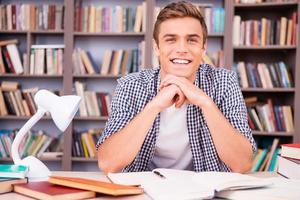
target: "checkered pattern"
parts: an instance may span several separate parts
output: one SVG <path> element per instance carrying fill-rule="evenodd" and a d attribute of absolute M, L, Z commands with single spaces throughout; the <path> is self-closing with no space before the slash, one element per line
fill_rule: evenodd
<path fill-rule="evenodd" d="M 110 136 L 126 126 L 138 113 L 142 111 L 145 106 L 157 93 L 157 89 L 159 82 L 159 69 L 148 69 L 140 72 L 128 75 L 118 80 L 118 84 L 116 89 L 116 93 L 112 100 L 112 111 L 103 133 L 100 138 L 97 144 L 97 148 Z M 203 90 L 206 94 L 210 96 L 223 114 L 235 128 L 249 140 L 252 145 L 252 150 L 256 152 L 256 145 L 247 121 L 247 112 L 241 91 L 239 87 L 235 72 L 220 68 L 215 68 L 205 64 L 200 66 L 197 72 L 196 80 L 194 84 Z M 187 112 L 187 123 L 191 149 L 193 157 L 194 171 L 231 171 L 219 158 L 203 114 L 200 108 L 194 105 L 188 105 Z M 155 120 L 151 129 L 149 130 L 141 149 L 132 163 L 123 169 L 123 171 L 147 171 L 150 162 L 154 155 L 156 138 L 159 133 L 160 119 L 160 115 L 158 115 Z M 124 148 L 131 148 L 129 147 L 120 147 L 120 151 Z"/>

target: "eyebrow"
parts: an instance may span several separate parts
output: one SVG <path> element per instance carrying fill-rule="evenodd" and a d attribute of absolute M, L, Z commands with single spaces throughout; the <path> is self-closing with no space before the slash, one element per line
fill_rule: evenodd
<path fill-rule="evenodd" d="M 164 38 L 169 37 L 174 37 L 177 35 L 175 34 L 166 34 L 162 37 Z M 189 39 L 190 37 L 194 37 L 201 38 L 198 34 L 190 34 L 188 35 Z"/>

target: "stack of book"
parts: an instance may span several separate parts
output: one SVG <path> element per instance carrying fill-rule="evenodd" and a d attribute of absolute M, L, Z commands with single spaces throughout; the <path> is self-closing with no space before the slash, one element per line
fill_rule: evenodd
<path fill-rule="evenodd" d="M 91 198 L 95 197 L 97 193 L 109 195 L 113 196 L 130 195 L 134 195 L 141 194 L 144 192 L 142 188 L 138 186 L 129 186 L 100 181 L 96 180 L 81 178 L 70 177 L 56 176 L 50 176 L 48 181 L 33 182 L 26 183 L 14 184 L 14 192 L 31 197 L 38 199 L 62 199 L 75 200 Z"/>
<path fill-rule="evenodd" d="M 300 179 L 300 145 L 299 143 L 297 144 L 285 144 L 281 145 L 281 154 L 278 161 L 279 163 L 278 169 L 278 173 L 288 178 L 293 179 Z"/>
<path fill-rule="evenodd" d="M 14 165 L 4 164 L 0 164 L 0 194 L 12 191 L 13 189 L 13 184 L 22 183 L 27 183 L 27 179 L 25 177 L 28 172 L 28 167 L 20 165 Z"/>

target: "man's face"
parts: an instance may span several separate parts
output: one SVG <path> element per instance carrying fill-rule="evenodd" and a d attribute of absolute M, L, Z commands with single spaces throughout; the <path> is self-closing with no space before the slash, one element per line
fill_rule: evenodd
<path fill-rule="evenodd" d="M 190 81 L 194 81 L 196 72 L 198 68 L 201 63 L 203 54 L 205 53 L 203 42 L 203 35 L 202 28 L 200 23 L 197 19 L 190 17 L 180 18 L 170 19 L 163 22 L 160 25 L 158 37 L 158 45 L 154 44 L 155 51 L 160 60 L 161 70 L 161 78 L 163 79 L 166 74 L 171 74 L 177 76 L 184 77 L 190 80 Z"/>

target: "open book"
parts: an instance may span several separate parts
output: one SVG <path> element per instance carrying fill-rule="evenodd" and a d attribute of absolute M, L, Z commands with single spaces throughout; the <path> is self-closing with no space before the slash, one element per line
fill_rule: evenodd
<path fill-rule="evenodd" d="M 106 176 L 114 183 L 129 185 L 140 185 L 151 198 L 161 200 L 166 199 L 194 199 L 213 198 L 218 192 L 226 190 L 234 190 L 256 188 L 269 186 L 273 183 L 267 179 L 253 177 L 237 173 L 217 172 L 197 172 L 181 170 L 159 168 L 154 170 L 151 172 L 142 172 L 120 173 L 110 173 Z"/>

